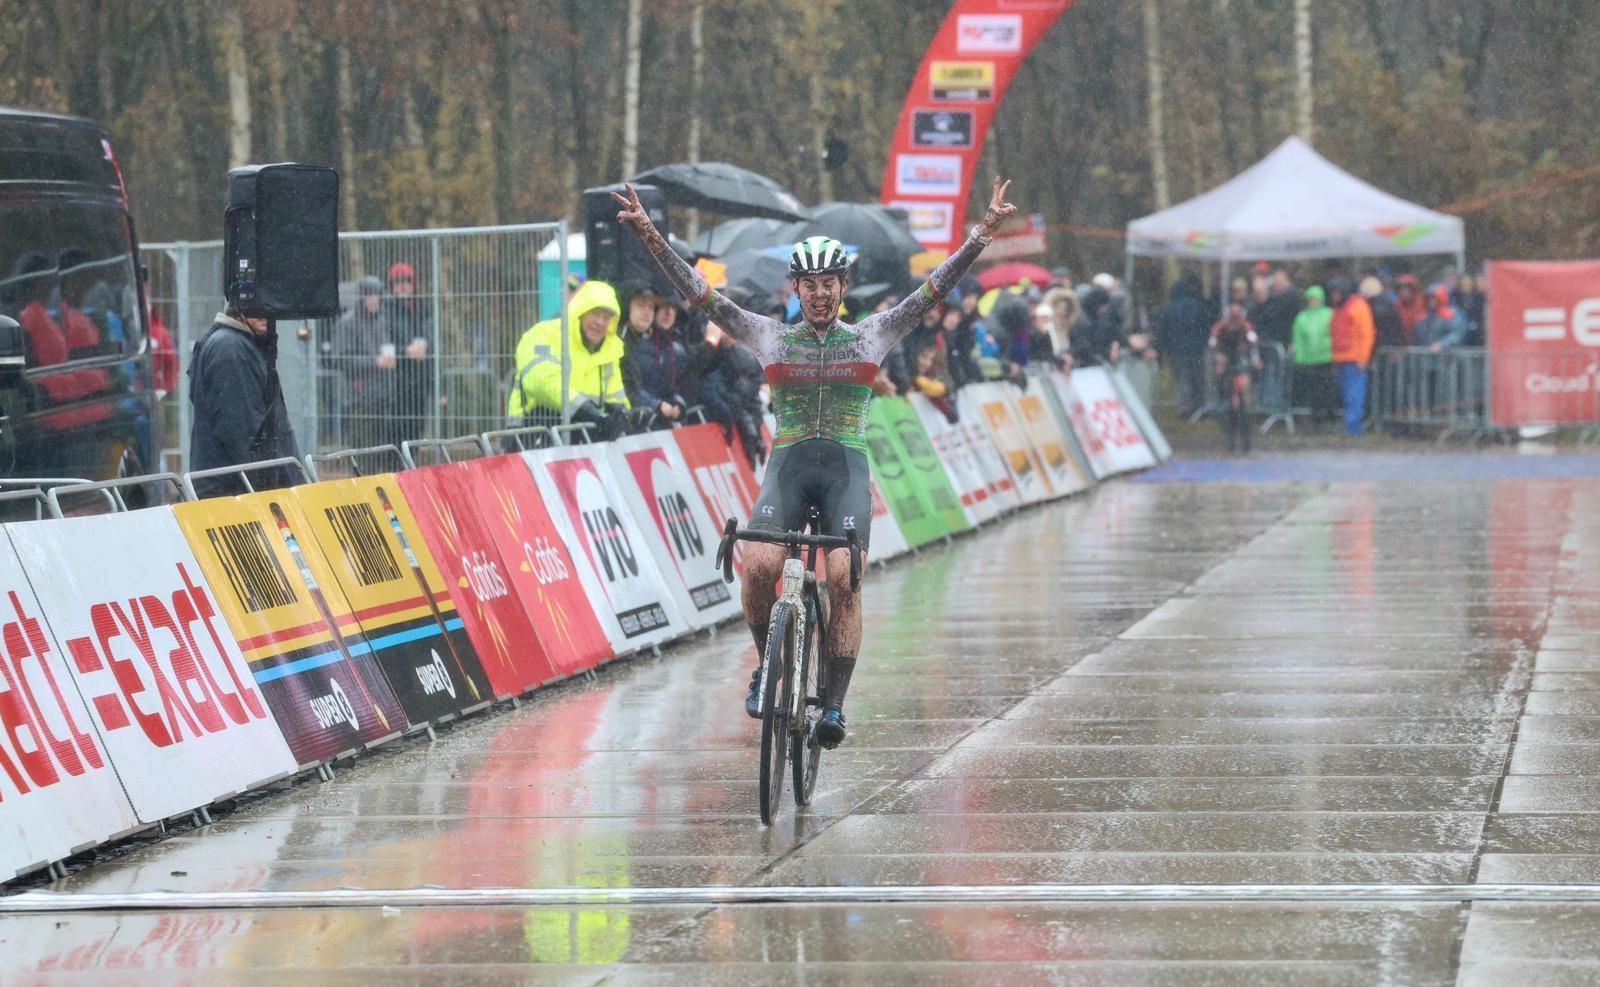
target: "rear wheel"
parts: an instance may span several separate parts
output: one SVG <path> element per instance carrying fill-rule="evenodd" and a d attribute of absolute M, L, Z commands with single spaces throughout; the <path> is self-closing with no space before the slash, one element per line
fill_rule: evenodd
<path fill-rule="evenodd" d="M 799 807 L 810 804 L 819 767 L 821 748 L 814 740 L 813 728 L 822 711 L 825 692 L 825 630 L 816 596 L 808 592 L 804 599 L 805 614 L 804 627 L 795 627 L 796 647 L 801 662 L 802 718 L 792 733 L 791 756 L 795 802 Z"/>
<path fill-rule="evenodd" d="M 764 824 L 770 825 L 776 817 L 782 793 L 785 763 L 789 744 L 789 720 L 785 691 L 786 669 L 793 655 L 792 625 L 792 605 L 780 602 L 773 609 L 768 632 L 766 653 L 764 660 L 766 678 L 762 724 L 760 777 L 760 816 Z"/>

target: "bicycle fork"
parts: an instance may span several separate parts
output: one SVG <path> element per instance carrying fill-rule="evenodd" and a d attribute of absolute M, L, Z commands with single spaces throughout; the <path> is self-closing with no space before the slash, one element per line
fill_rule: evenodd
<path fill-rule="evenodd" d="M 801 589 L 804 579 L 804 565 L 800 559 L 791 558 L 784 561 L 780 596 L 773 606 L 773 617 L 777 613 L 778 607 L 787 603 L 791 608 L 792 617 L 789 630 L 792 635 L 796 627 L 803 629 L 805 617 Z M 760 713 L 764 715 L 767 692 L 768 675 L 773 674 L 772 664 L 763 654 L 758 699 Z M 801 658 L 797 655 L 790 668 L 782 670 L 790 676 L 790 714 L 794 716 L 794 695 L 799 691 L 797 677 Z M 769 618 L 769 627 L 777 622 Z M 769 652 L 772 643 L 769 639 Z"/>

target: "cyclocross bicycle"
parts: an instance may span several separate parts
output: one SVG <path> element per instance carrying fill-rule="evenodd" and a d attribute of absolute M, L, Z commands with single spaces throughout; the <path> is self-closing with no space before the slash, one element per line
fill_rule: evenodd
<path fill-rule="evenodd" d="M 728 518 L 716 558 L 726 581 L 733 582 L 732 550 L 737 540 L 783 545 L 788 553 L 783 569 L 781 591 L 772 609 L 765 653 L 762 657 L 759 691 L 762 727 L 759 793 L 761 818 L 769 826 L 776 817 L 783 790 L 785 759 L 792 768 L 796 806 L 809 805 L 819 769 L 821 748 L 814 738 L 814 728 L 823 711 L 827 647 L 827 608 L 815 576 L 818 549 L 849 548 L 852 592 L 860 590 L 860 553 L 853 530 L 843 537 L 815 534 L 820 521 L 815 508 L 809 514 L 805 530 L 780 534 L 738 528 L 735 518 Z"/>

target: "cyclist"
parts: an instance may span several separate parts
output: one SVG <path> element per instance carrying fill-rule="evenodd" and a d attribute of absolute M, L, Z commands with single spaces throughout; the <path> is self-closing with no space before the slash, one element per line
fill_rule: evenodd
<path fill-rule="evenodd" d="M 649 218 L 631 186 L 626 197 L 612 193 L 622 209 L 617 218 L 641 237 L 675 287 L 725 332 L 750 349 L 763 365 L 778 423 L 772 453 L 750 527 L 779 533 L 802 528 L 809 507 L 819 509 L 823 534 L 841 536 L 853 529 L 863 554 L 868 549 L 871 517 L 870 473 L 866 452 L 867 407 L 879 366 L 889 351 L 949 294 L 1016 206 L 1004 200 L 1009 183 L 996 178 L 986 213 L 957 250 L 931 273 L 927 281 L 893 308 L 850 325 L 838 317 L 848 287 L 850 264 L 842 244 L 826 236 L 813 236 L 795 245 L 789 257 L 789 276 L 801 306 L 802 323 L 793 326 L 745 311 L 716 291 L 670 247 Z M 849 550 L 837 548 L 827 554 L 830 595 L 828 672 L 823 716 L 816 726 L 816 739 L 824 748 L 834 749 L 847 735 L 842 709 L 861 639 L 860 595 L 849 591 Z M 747 715 L 758 717 L 759 667 L 786 550 L 777 545 L 751 544 L 746 547 L 742 604 L 757 647 L 757 662 L 745 703 Z"/>
<path fill-rule="evenodd" d="M 1241 305 L 1234 304 L 1229 307 L 1227 316 L 1212 326 L 1209 344 L 1214 353 L 1214 360 L 1219 392 L 1229 403 L 1228 427 L 1230 451 L 1250 451 L 1250 438 L 1247 411 L 1253 372 L 1259 372 L 1263 366 L 1260 355 L 1258 336 Z"/>

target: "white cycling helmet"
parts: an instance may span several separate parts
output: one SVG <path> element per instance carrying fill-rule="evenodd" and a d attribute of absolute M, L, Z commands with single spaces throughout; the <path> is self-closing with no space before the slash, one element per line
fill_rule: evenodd
<path fill-rule="evenodd" d="M 845 275 L 849 270 L 850 262 L 842 244 L 833 238 L 819 235 L 808 238 L 794 245 L 789 257 L 789 277 L 794 278 L 827 274 Z"/>

